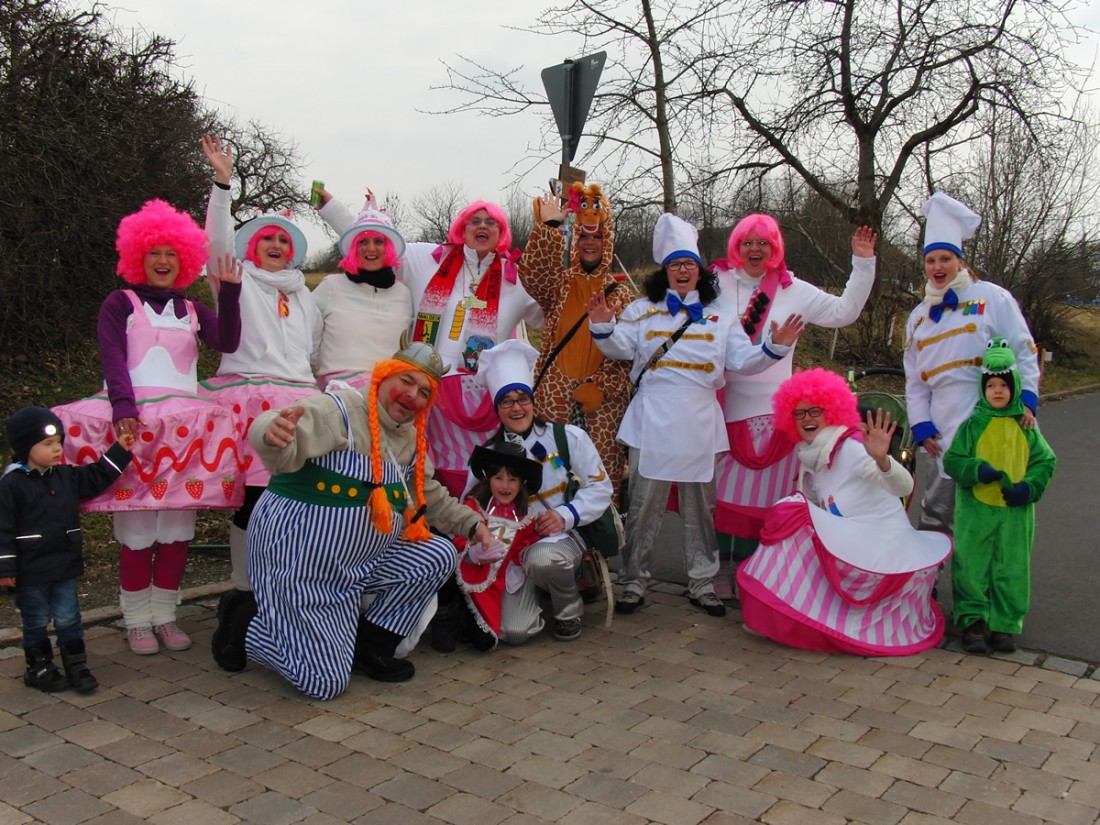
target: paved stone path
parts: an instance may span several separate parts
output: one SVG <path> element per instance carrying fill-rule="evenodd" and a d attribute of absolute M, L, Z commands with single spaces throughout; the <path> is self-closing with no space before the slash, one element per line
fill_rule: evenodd
<path fill-rule="evenodd" d="M 21 685 L 22 653 L 6 646 L 0 666 L 0 825 L 25 822 L 214 825 L 231 822 L 497 825 L 541 822 L 688 825 L 868 823 L 1006 825 L 1029 822 L 1094 823 L 1100 815 L 1100 684 L 1087 665 L 1023 652 L 1003 658 L 973 657 L 946 648 L 903 659 L 865 659 L 784 649 L 742 631 L 737 612 L 719 621 L 688 606 L 675 585 L 651 594 L 644 609 L 602 628 L 602 605 L 593 605 L 581 640 L 566 645 L 549 639 L 488 654 L 415 652 L 416 679 L 392 687 L 355 677 L 347 694 L 329 703 L 307 701 L 271 673 L 255 666 L 236 676 L 219 671 L 207 653 L 214 620 L 212 598 L 184 607 L 181 623 L 197 640 L 191 651 L 138 658 L 129 653 L 117 627 L 89 628 L 91 663 L 102 688 L 92 694 L 43 694 Z"/>

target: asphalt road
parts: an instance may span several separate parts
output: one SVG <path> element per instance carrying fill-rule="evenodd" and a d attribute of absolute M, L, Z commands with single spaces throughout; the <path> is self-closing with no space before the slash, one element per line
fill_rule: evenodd
<path fill-rule="evenodd" d="M 1100 393 L 1040 406 L 1039 419 L 1043 434 L 1058 456 L 1058 468 L 1042 500 L 1036 506 L 1036 537 L 1032 561 L 1032 606 L 1020 641 L 1023 646 L 1096 663 L 1100 661 L 1100 484 L 1097 480 L 1100 457 Z"/>
<path fill-rule="evenodd" d="M 1031 609 L 1019 642 L 1022 647 L 1100 664 L 1100 479 L 1100 393 L 1042 405 L 1038 419 L 1044 435 L 1058 456 L 1058 469 L 1045 495 L 1037 506 L 1036 540 L 1033 553 Z M 681 555 L 679 516 L 667 513 L 660 532 L 653 574 L 659 581 L 686 582 Z M 941 578 L 940 602 L 949 612 L 951 596 L 947 570 Z"/>

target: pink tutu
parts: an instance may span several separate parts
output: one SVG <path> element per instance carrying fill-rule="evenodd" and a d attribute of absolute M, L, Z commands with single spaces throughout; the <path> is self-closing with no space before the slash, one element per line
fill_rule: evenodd
<path fill-rule="evenodd" d="M 255 418 L 266 411 L 283 409 L 319 392 L 316 384 L 280 380 L 261 376 L 249 377 L 233 374 L 215 376 L 200 383 L 198 394 L 201 398 L 228 411 L 235 420 L 235 430 L 239 439 L 238 450 L 242 456 L 251 458 L 242 476 L 242 485 L 265 487 L 269 483 L 270 474 L 259 459 L 254 455 L 248 440 L 248 432 Z"/>
<path fill-rule="evenodd" d="M 944 635 L 945 619 L 931 595 L 939 565 L 951 554 L 951 538 L 939 533 L 917 531 L 905 524 L 889 524 L 886 520 L 843 518 L 808 503 L 800 493 L 777 502 L 767 520 L 758 551 L 736 570 L 744 626 L 791 647 L 868 656 L 897 656 L 913 654 L 936 646 Z"/>
<path fill-rule="evenodd" d="M 143 387 L 144 399 L 138 399 L 140 422 L 131 463 L 120 478 L 102 495 L 82 502 L 81 509 L 88 512 L 108 512 L 160 510 L 236 509 L 244 502 L 243 478 L 251 458 L 240 453 L 235 421 L 229 411 L 190 395 L 169 389 L 159 393 Z M 66 462 L 76 465 L 93 464 L 115 441 L 112 407 L 105 393 L 53 408 L 65 427 L 64 453 Z"/>

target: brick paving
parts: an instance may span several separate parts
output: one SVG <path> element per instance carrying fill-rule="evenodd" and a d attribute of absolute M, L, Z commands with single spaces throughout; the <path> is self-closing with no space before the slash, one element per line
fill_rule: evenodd
<path fill-rule="evenodd" d="M 89 627 L 90 662 L 102 687 L 92 694 L 44 694 L 22 686 L 22 651 L 13 639 L 0 652 L 0 823 L 151 823 L 188 825 L 244 822 L 511 825 L 544 822 L 685 825 L 868 823 L 872 825 L 1092 823 L 1100 819 L 1100 682 L 1091 665 L 1025 651 L 1006 657 L 970 657 L 950 647 L 903 659 L 867 659 L 785 649 L 742 631 L 737 612 L 715 620 L 690 607 L 673 584 L 647 595 L 647 607 L 602 628 L 602 604 L 590 611 L 582 639 L 566 645 L 546 637 L 526 647 L 439 655 L 426 648 L 413 654 L 418 676 L 408 684 L 384 685 L 355 676 L 347 694 L 327 703 L 308 701 L 271 673 L 255 666 L 233 676 L 217 670 L 208 653 L 216 600 L 209 596 L 183 607 L 181 622 L 197 642 L 191 651 L 136 658 L 115 626 Z"/>

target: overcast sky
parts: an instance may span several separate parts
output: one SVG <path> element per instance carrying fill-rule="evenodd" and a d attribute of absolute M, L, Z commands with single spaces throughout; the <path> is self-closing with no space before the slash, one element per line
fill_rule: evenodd
<path fill-rule="evenodd" d="M 444 116 L 422 113 L 455 104 L 455 95 L 429 88 L 447 82 L 442 58 L 453 62 L 457 53 L 498 68 L 523 66 L 529 86 L 541 90 L 540 70 L 575 55 L 580 38 L 571 42 L 509 31 L 506 26 L 528 26 L 546 6 L 545 0 L 400 0 L 384 3 L 373 0 L 267 0 L 263 3 L 219 0 L 122 0 L 109 14 L 120 28 L 136 28 L 174 39 L 179 66 L 209 104 L 222 108 L 241 122 L 253 118 L 299 143 L 304 159 L 303 188 L 313 179 L 324 180 L 328 190 L 357 210 L 367 185 L 379 196 L 400 192 L 405 203 L 437 183 L 456 182 L 473 198 L 503 201 L 514 178 L 511 166 L 526 155 L 528 142 L 537 144 L 540 121 L 536 114 L 492 119 L 468 114 Z M 525 182 L 533 196 L 557 170 L 556 155 Z M 311 244 L 322 236 L 310 233 Z"/>
<path fill-rule="evenodd" d="M 311 0 L 265 0 L 124 0 L 109 13 L 119 27 L 140 29 L 174 39 L 179 67 L 209 104 L 222 108 L 242 122 L 253 118 L 299 143 L 304 158 L 303 189 L 315 178 L 356 210 L 368 185 L 380 197 L 399 192 L 405 204 L 435 184 L 454 182 L 471 197 L 503 202 L 515 176 L 512 166 L 527 156 L 529 143 L 537 146 L 542 120 L 534 113 L 496 119 L 470 114 L 443 116 L 423 113 L 453 105 L 461 98 L 429 87 L 447 83 L 443 61 L 456 62 L 458 53 L 496 69 L 525 67 L 521 75 L 529 89 L 541 90 L 540 69 L 580 56 L 581 38 L 538 36 L 512 30 L 531 25 L 551 0 Z M 535 196 L 557 172 L 558 153 L 523 179 L 525 193 Z M 1091 2 L 1074 17 L 1095 29 L 1100 18 L 1100 2 Z M 1085 66 L 1095 61 L 1096 37 L 1072 55 Z M 323 237 L 321 230 L 305 227 L 314 248 Z"/>

